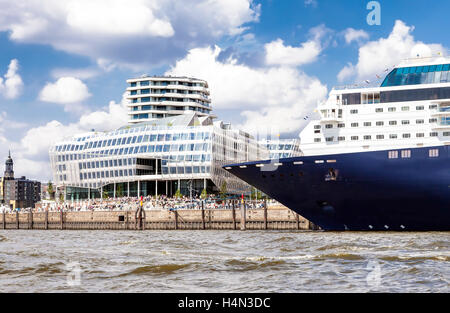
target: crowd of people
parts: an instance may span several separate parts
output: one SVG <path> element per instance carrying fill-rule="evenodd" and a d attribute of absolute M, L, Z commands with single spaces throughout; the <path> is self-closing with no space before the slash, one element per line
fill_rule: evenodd
<path fill-rule="evenodd" d="M 135 211 L 141 204 L 141 198 L 135 197 L 122 197 L 120 198 L 92 199 L 84 200 L 56 202 L 57 201 L 44 201 L 40 203 L 34 208 L 21 209 L 20 211 L 25 211 L 42 212 L 46 211 L 53 212 L 61 210 L 65 212 L 70 211 Z M 144 210 L 167 210 L 190 209 L 230 209 L 238 207 L 240 199 L 236 198 L 220 199 L 210 195 L 206 198 L 192 197 L 171 197 L 160 195 L 158 197 L 150 196 L 142 197 L 142 203 Z M 254 209 L 263 208 L 265 204 L 265 200 L 246 200 L 245 204 L 248 209 Z M 0 212 L 10 212 L 14 211 L 5 206 L 0 208 Z M 270 202 L 272 200 L 267 200 L 266 203 Z"/>

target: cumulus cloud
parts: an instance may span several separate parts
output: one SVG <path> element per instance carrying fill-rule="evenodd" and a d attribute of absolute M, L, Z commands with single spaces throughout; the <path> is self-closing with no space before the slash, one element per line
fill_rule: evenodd
<path fill-rule="evenodd" d="M 356 30 L 352 28 L 349 28 L 344 31 L 345 40 L 347 44 L 348 44 L 354 41 L 359 41 L 365 39 L 367 40 L 369 38 L 369 34 L 363 30 Z"/>
<path fill-rule="evenodd" d="M 14 1 L 0 0 L 0 31 L 8 31 L 12 40 L 20 42 L 47 44 L 59 50 L 86 56 L 109 68 L 117 66 L 140 70 L 172 62 L 181 57 L 192 47 L 211 44 L 224 35 L 237 35 L 246 29 L 245 24 L 258 21 L 260 5 L 254 4 L 252 0 L 189 0 L 185 1 L 173 0 L 91 0 L 87 1 L 73 0 L 34 0 Z"/>
<path fill-rule="evenodd" d="M 420 41 L 416 41 L 412 34 L 414 27 L 406 25 L 403 21 L 397 20 L 390 35 L 386 38 L 381 38 L 377 40 L 368 42 L 359 47 L 359 54 L 358 63 L 355 65 L 351 63 L 345 66 L 338 75 L 338 79 L 341 81 L 352 78 L 356 78 L 357 80 L 374 79 L 375 75 L 382 73 L 387 68 L 391 68 L 396 65 L 401 61 L 407 58 L 420 56 L 425 57 L 435 55 L 440 51 L 445 51 L 444 47 L 439 44 L 426 44 Z"/>
<path fill-rule="evenodd" d="M 266 63 L 270 65 L 294 65 L 296 66 L 304 64 L 310 63 L 316 60 L 321 51 L 320 42 L 313 40 L 303 43 L 302 43 L 300 47 L 285 46 L 282 39 L 278 39 L 265 45 L 266 57 Z"/>
<path fill-rule="evenodd" d="M 64 109 L 67 111 L 80 111 L 82 102 L 91 96 L 89 92 L 88 87 L 80 80 L 76 78 L 72 77 L 60 77 L 56 82 L 52 83 L 47 83 L 41 91 L 39 95 L 39 100 L 46 102 L 56 103 L 64 105 Z"/>
<path fill-rule="evenodd" d="M 212 100 L 215 108 L 228 109 L 247 108 L 241 114 L 245 119 L 244 123 L 240 126 L 254 133 L 270 125 L 282 132 L 292 132 L 300 130 L 304 123 L 304 117 L 312 112 L 317 103 L 325 98 L 327 93 L 327 88 L 317 79 L 309 76 L 294 67 L 282 66 L 272 66 L 265 68 L 254 68 L 241 64 L 232 56 L 224 60 L 217 60 L 222 48 L 215 46 L 214 48 L 210 47 L 192 49 L 184 59 L 178 61 L 166 74 L 173 75 L 187 75 L 207 79 L 211 90 Z"/>
<path fill-rule="evenodd" d="M 16 171 L 17 175 L 27 175 L 33 178 L 45 181 L 52 179 L 48 153 L 50 146 L 56 142 L 79 133 L 91 131 L 93 128 L 97 131 L 103 131 L 112 130 L 124 125 L 127 121 L 127 109 L 124 95 L 121 103 L 117 103 L 112 101 L 104 108 L 98 111 L 87 113 L 81 116 L 77 122 L 66 124 L 53 120 L 45 124 L 28 129 L 24 134 L 21 139 L 17 141 L 13 141 L 7 138 L 7 134 L 3 130 L 2 126 L 5 122 L 9 125 L 19 125 L 15 122 L 7 119 L 6 113 L 0 114 L 0 142 L 2 146 L 11 148 L 14 158 Z M 7 150 L 3 149 L 0 157 L 5 158 Z"/>
<path fill-rule="evenodd" d="M 0 92 L 4 97 L 8 99 L 12 99 L 17 98 L 20 94 L 22 90 L 23 86 L 23 82 L 20 75 L 17 73 L 19 68 L 19 63 L 17 59 L 12 59 L 9 64 L 7 72 L 4 76 L 4 78 L 0 77 Z"/>

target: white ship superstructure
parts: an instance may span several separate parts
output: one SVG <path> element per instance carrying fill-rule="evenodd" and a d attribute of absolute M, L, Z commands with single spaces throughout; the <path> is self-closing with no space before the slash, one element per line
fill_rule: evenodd
<path fill-rule="evenodd" d="M 408 148 L 433 146 L 450 144 L 450 60 L 443 58 L 437 59 L 417 59 L 405 61 L 393 70 L 386 78 L 380 87 L 334 89 L 330 92 L 329 99 L 324 103 L 318 106 L 317 111 L 322 119 L 310 122 L 300 135 L 301 141 L 301 149 L 305 155 L 314 155 L 333 154 Z"/>

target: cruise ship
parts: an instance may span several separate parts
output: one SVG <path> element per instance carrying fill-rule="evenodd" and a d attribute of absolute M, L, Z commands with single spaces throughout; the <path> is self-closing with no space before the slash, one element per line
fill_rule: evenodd
<path fill-rule="evenodd" d="M 300 148 L 303 155 L 298 157 L 225 165 L 225 169 L 311 221 L 324 230 L 337 231 L 347 230 L 360 231 L 450 231 L 450 58 L 418 58 L 406 60 L 392 69 L 379 86 L 349 87 L 331 89 L 328 100 L 318 105 L 317 111 L 321 119 L 310 121 L 300 134 Z"/>

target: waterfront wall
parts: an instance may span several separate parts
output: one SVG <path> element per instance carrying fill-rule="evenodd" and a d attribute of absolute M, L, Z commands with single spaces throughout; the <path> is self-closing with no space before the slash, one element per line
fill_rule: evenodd
<path fill-rule="evenodd" d="M 221 209 L 187 210 L 153 210 L 143 212 L 141 220 L 135 211 L 97 211 L 75 212 L 42 212 L 0 213 L 0 229 L 29 229 L 68 230 L 134 230 L 138 229 L 153 230 L 238 230 L 242 229 L 255 230 L 306 230 L 317 229 L 312 223 L 287 208 L 279 207 L 280 208 L 252 209 L 243 211 L 239 208 L 226 210 Z"/>

